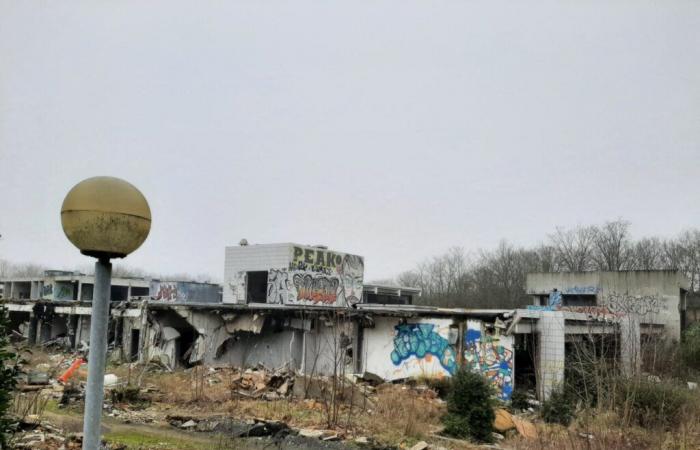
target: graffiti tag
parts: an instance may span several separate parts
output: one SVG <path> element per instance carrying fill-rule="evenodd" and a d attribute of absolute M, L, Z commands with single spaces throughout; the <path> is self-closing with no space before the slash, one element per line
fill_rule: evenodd
<path fill-rule="evenodd" d="M 442 367 L 452 375 L 456 369 L 456 361 L 454 348 L 449 343 L 446 339 L 434 331 L 434 324 L 429 324 L 419 323 L 417 324 L 402 324 L 395 326 L 394 349 L 391 353 L 391 359 L 394 365 L 398 365 L 402 362 L 413 356 L 419 359 L 423 359 L 430 355 L 435 356 L 439 361 Z"/>

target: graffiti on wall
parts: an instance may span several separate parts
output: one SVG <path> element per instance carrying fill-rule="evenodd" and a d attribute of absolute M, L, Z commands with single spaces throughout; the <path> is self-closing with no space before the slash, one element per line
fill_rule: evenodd
<path fill-rule="evenodd" d="M 337 302 L 339 280 L 334 277 L 327 277 L 323 276 L 315 277 L 310 274 L 302 274 L 298 273 L 293 276 L 293 283 L 296 289 L 296 299 L 299 301 L 310 301 L 314 303 L 319 303 L 332 304 Z"/>
<path fill-rule="evenodd" d="M 621 317 L 631 313 L 643 316 L 649 314 L 655 314 L 659 313 L 663 305 L 663 303 L 658 295 L 640 295 L 620 294 L 615 292 L 601 297 L 601 305 L 591 306 L 564 306 L 562 300 L 562 296 L 559 291 L 555 290 L 550 293 L 547 306 L 530 305 L 526 308 L 530 310 L 547 311 L 563 311 L 583 313 L 596 318 L 605 319 L 613 319 Z M 596 293 L 601 291 L 598 287 L 585 287 L 577 288 L 579 291 L 586 290 L 590 294 L 594 288 Z M 576 295 L 582 295 L 580 291 Z"/>
<path fill-rule="evenodd" d="M 150 285 L 150 295 L 153 300 L 169 302 L 204 303 L 215 303 L 219 302 L 219 297 L 218 286 L 206 283 L 184 282 L 180 281 L 176 282 L 166 282 L 153 280 Z"/>
<path fill-rule="evenodd" d="M 68 284 L 61 283 L 57 283 L 55 288 L 54 299 L 59 300 L 71 300 L 73 297 L 73 289 L 72 285 Z"/>
<path fill-rule="evenodd" d="M 470 323 L 465 334 L 465 350 L 464 355 L 466 365 L 472 370 L 480 373 L 490 380 L 491 384 L 495 387 L 499 398 L 503 400 L 509 400 L 513 390 L 513 362 L 512 337 L 505 337 L 493 336 L 482 333 L 481 323 L 474 324 Z"/>
<path fill-rule="evenodd" d="M 155 291 L 154 298 L 155 300 L 166 301 L 176 301 L 178 298 L 178 289 L 176 283 L 158 283 Z"/>
<path fill-rule="evenodd" d="M 602 298 L 604 303 L 610 310 L 621 313 L 631 313 L 640 315 L 655 314 L 659 314 L 662 303 L 659 295 L 641 295 L 637 296 L 626 294 L 619 294 L 614 292 Z"/>
<path fill-rule="evenodd" d="M 568 287 L 564 290 L 566 295 L 594 295 L 598 294 L 601 290 L 598 286 L 590 285 L 586 285 L 582 286 L 578 286 Z"/>
<path fill-rule="evenodd" d="M 271 270 L 268 275 L 268 303 L 278 303 L 285 300 L 290 303 L 321 304 L 341 306 L 351 306 L 360 302 L 362 298 L 362 290 L 364 267 L 363 257 L 340 253 L 319 248 L 293 246 L 291 260 L 288 271 Z"/>
<path fill-rule="evenodd" d="M 548 301 L 548 306 L 553 309 L 555 309 L 561 306 L 562 304 L 562 299 L 561 292 L 555 289 L 550 293 Z"/>
<path fill-rule="evenodd" d="M 410 358 L 414 357 L 420 360 L 426 359 L 437 358 L 442 368 L 450 374 L 454 373 L 457 365 L 455 351 L 452 345 L 449 344 L 448 340 L 436 332 L 434 324 L 424 323 L 414 323 L 412 324 L 400 324 L 395 326 L 395 334 L 393 342 L 394 346 L 390 356 L 393 364 L 397 366 Z"/>
<path fill-rule="evenodd" d="M 272 303 L 281 304 L 286 303 L 288 293 L 293 287 L 289 278 L 289 272 L 285 269 L 278 270 L 276 269 L 271 269 L 268 273 L 267 300 L 268 303 Z"/>

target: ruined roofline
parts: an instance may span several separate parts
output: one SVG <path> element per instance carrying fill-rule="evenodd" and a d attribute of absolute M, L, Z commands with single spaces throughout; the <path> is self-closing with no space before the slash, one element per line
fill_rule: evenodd
<path fill-rule="evenodd" d="M 527 275 L 546 275 L 555 274 L 576 275 L 605 274 L 613 274 L 636 273 L 675 273 L 681 274 L 681 271 L 677 269 L 664 269 L 652 270 L 636 269 L 634 270 L 620 270 L 616 271 L 612 270 L 598 270 L 576 271 L 539 271 L 527 272 Z"/>

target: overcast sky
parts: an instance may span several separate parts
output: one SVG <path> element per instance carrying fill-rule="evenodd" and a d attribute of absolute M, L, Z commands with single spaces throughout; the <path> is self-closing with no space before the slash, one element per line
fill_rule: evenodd
<path fill-rule="evenodd" d="M 222 279 L 224 248 L 246 237 L 250 243 L 292 242 L 315 244 L 366 256 L 366 279 L 388 278 L 455 244 L 472 249 L 493 247 L 503 237 L 518 245 L 538 244 L 555 226 L 594 223 L 622 217 L 632 221 L 634 235 L 673 235 L 700 222 L 700 1 L 515 1 L 188 1 L 0 1 L 0 258 L 64 268 L 89 263 L 63 236 L 58 210 L 66 193 L 76 182 L 94 175 L 114 175 L 134 183 L 150 201 L 154 221 L 148 241 L 123 263 L 158 273 L 188 272 Z"/>

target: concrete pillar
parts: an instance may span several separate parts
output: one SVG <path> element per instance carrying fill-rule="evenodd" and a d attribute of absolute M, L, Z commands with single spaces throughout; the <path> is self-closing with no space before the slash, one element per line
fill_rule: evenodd
<path fill-rule="evenodd" d="M 69 316 L 68 327 L 68 336 L 70 340 L 70 345 L 72 349 L 75 349 L 78 342 L 76 339 L 78 331 L 78 320 L 79 316 L 75 314 Z"/>
<path fill-rule="evenodd" d="M 10 299 L 16 299 L 16 284 L 15 282 L 11 282 L 10 285 Z"/>
<path fill-rule="evenodd" d="M 640 319 L 637 314 L 630 313 L 620 318 L 619 326 L 620 340 L 620 356 L 622 373 L 627 376 L 632 376 L 638 374 L 641 368 L 641 359 L 640 348 L 641 344 Z"/>
<path fill-rule="evenodd" d="M 542 311 L 537 326 L 537 330 L 539 334 L 539 339 L 537 363 L 537 385 L 538 397 L 542 400 L 548 399 L 552 391 L 564 382 L 565 350 L 565 321 L 563 312 L 557 311 Z"/>
<path fill-rule="evenodd" d="M 78 281 L 78 286 L 76 299 L 77 301 L 81 301 L 82 289 L 82 285 L 84 284 L 80 281 Z"/>
<path fill-rule="evenodd" d="M 52 327 L 52 323 L 50 318 L 46 316 L 41 318 L 40 327 L 40 334 L 39 343 L 42 344 L 50 340 L 51 336 Z"/>
<path fill-rule="evenodd" d="M 30 317 L 28 329 L 28 345 L 31 346 L 36 345 L 38 326 L 38 322 L 39 320 L 36 314 L 32 312 L 30 313 Z"/>

